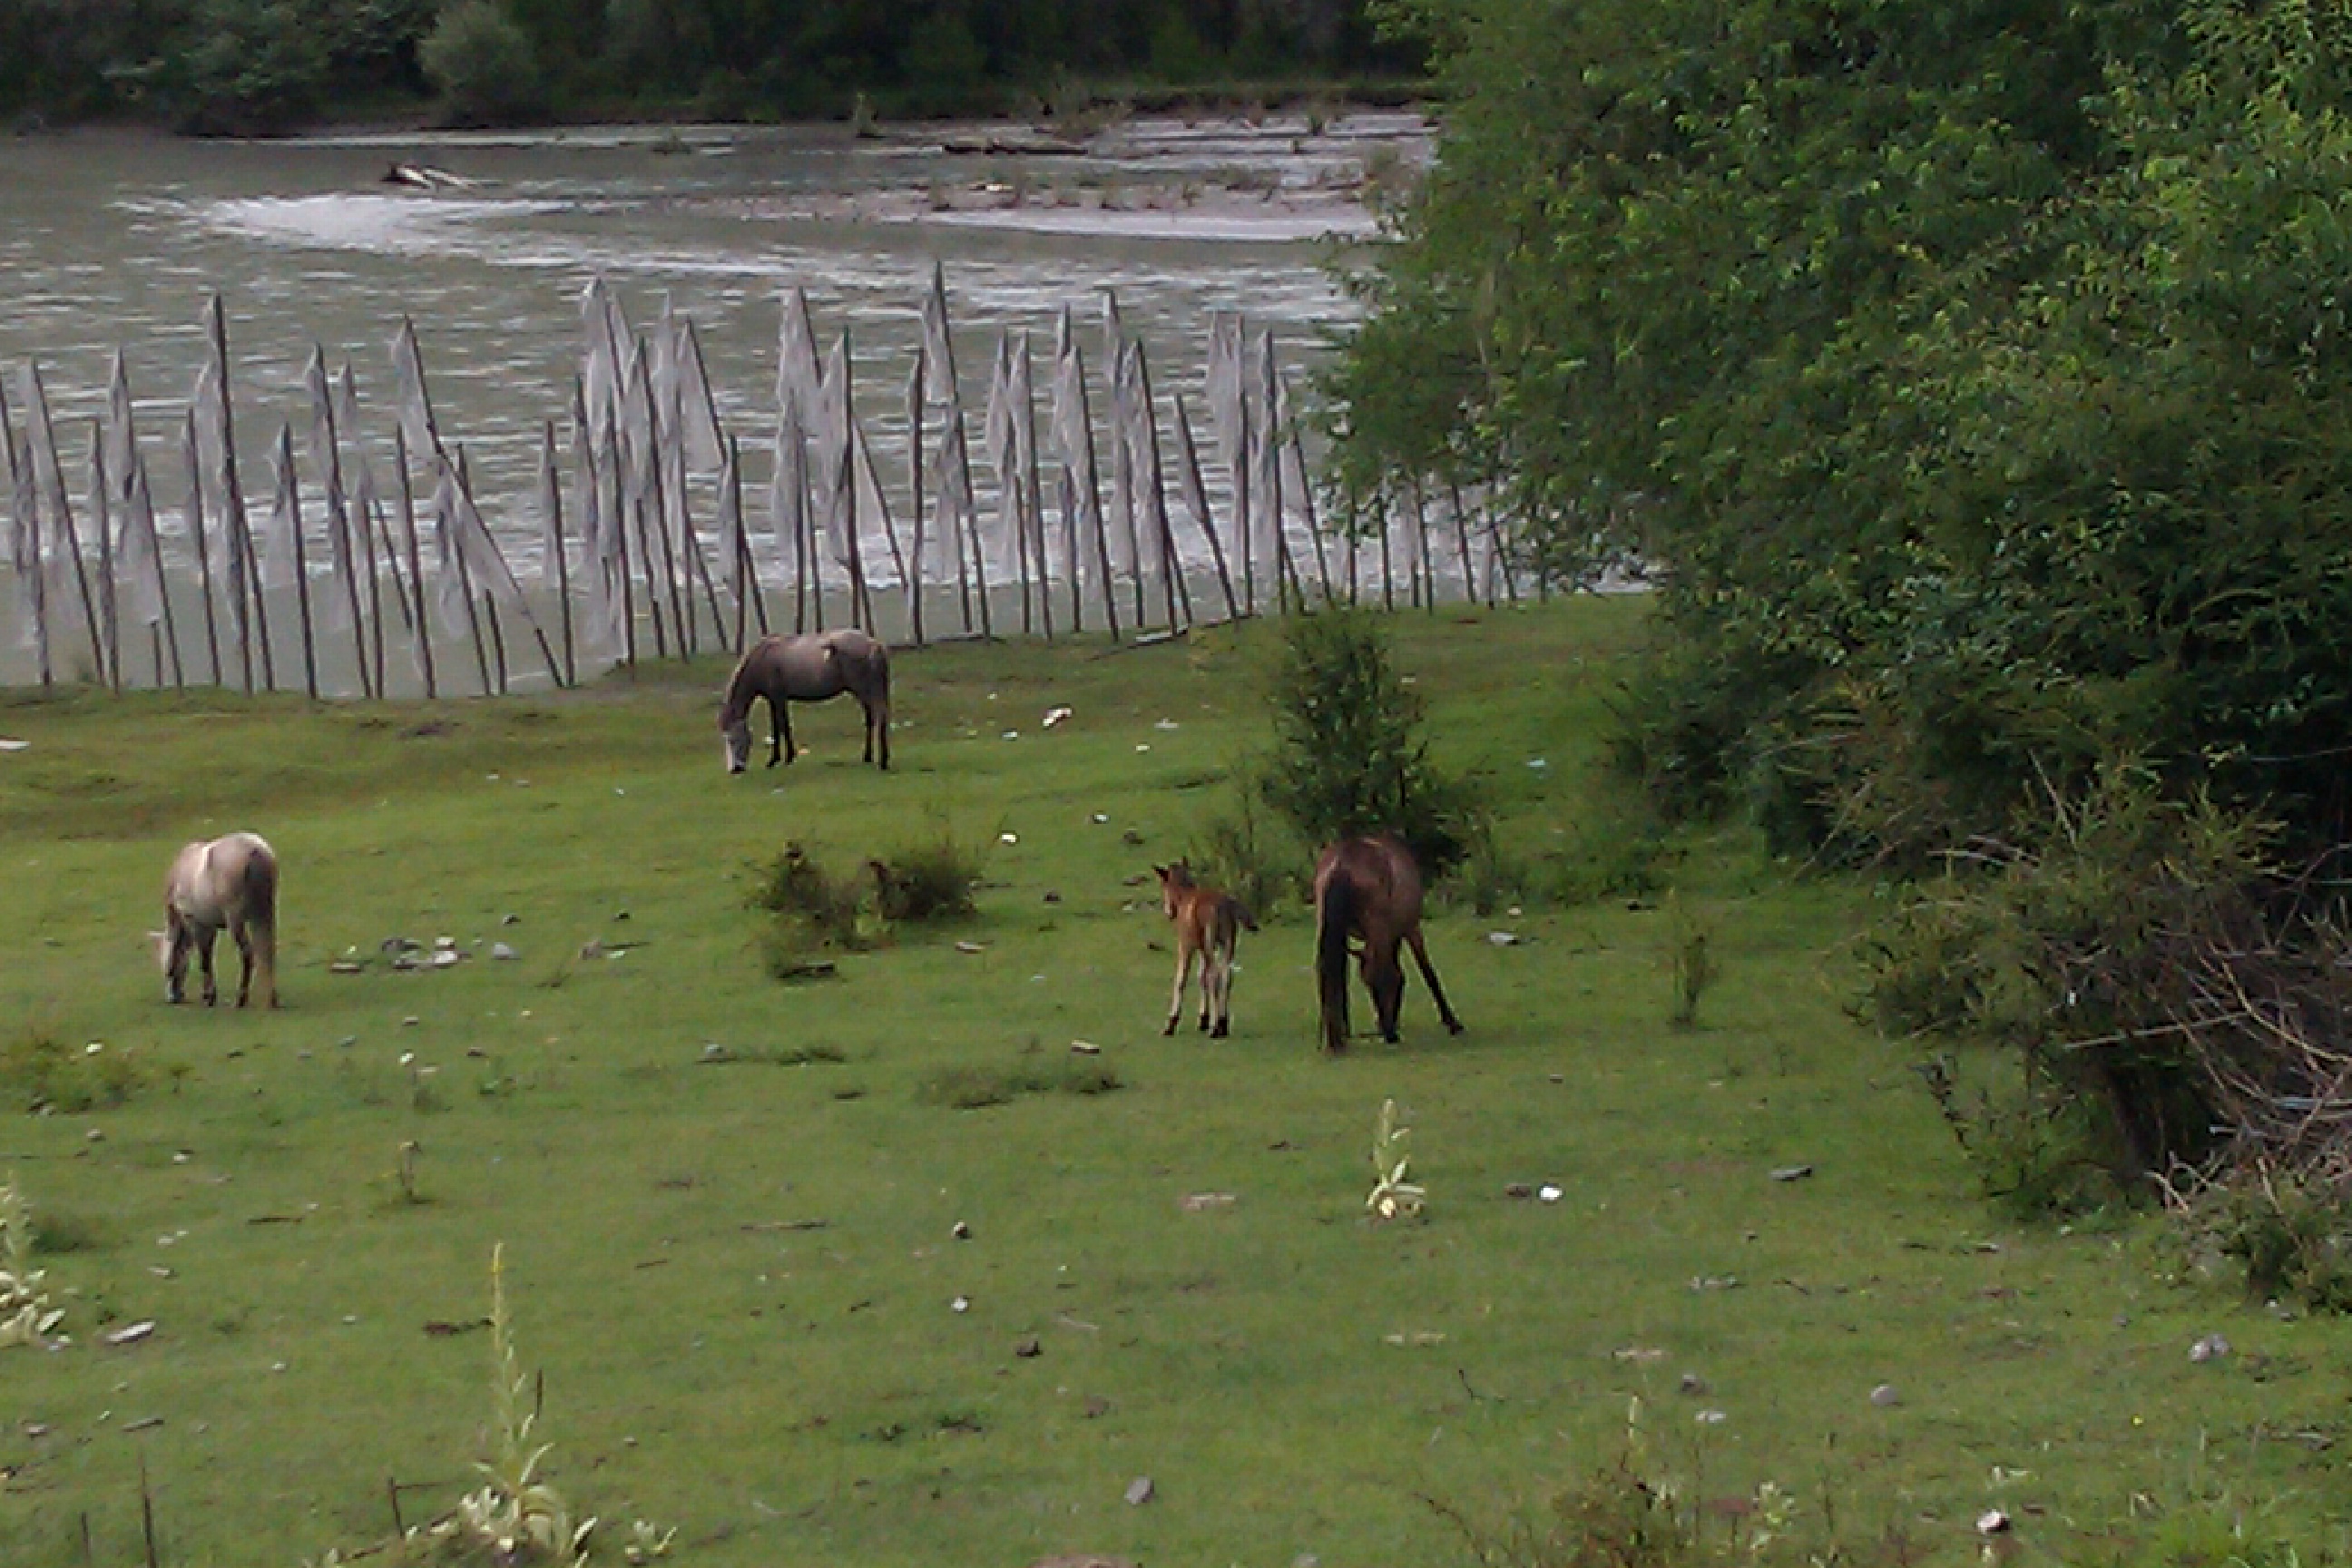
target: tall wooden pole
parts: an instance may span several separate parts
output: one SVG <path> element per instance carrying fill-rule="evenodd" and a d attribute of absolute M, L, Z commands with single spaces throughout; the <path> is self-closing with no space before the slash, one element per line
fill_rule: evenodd
<path fill-rule="evenodd" d="M 223 673 L 214 600 L 215 595 L 209 549 L 206 541 L 201 467 L 194 409 L 184 415 L 182 444 L 189 484 L 189 498 L 186 515 L 188 529 L 197 563 L 211 682 L 215 688 L 223 685 Z"/>
<path fill-rule="evenodd" d="M 438 692 L 421 557 L 421 544 L 415 514 L 404 424 L 395 420 L 394 431 L 402 524 L 409 569 L 409 585 L 413 597 L 413 629 L 418 665 L 427 700 L 437 700 Z"/>
<path fill-rule="evenodd" d="M 558 593 L 563 669 L 562 685 L 576 685 L 576 657 L 568 566 L 553 421 L 543 423 L 542 468 Z"/>
<path fill-rule="evenodd" d="M 93 420 L 91 429 L 92 521 L 97 531 L 100 575 L 100 598 L 105 642 L 102 674 L 111 690 L 119 694 L 122 687 L 121 662 L 120 616 L 113 544 L 114 529 L 102 425 Z"/>
<path fill-rule="evenodd" d="M 299 477 L 295 468 L 289 424 L 282 423 L 278 447 L 279 482 L 292 558 L 302 648 L 305 691 L 310 700 L 317 701 L 319 695 L 311 608 L 307 579 L 307 563 L 303 543 Z"/>

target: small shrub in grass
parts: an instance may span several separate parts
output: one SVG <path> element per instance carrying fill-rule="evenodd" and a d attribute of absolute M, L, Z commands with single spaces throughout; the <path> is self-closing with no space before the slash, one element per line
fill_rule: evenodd
<path fill-rule="evenodd" d="M 2333 1182 L 2319 1173 L 2282 1169 L 2262 1162 L 2191 1183 L 2175 1184 L 2169 1194 L 2190 1263 L 2201 1268 L 2223 1267 L 2241 1273 L 2248 1294 L 2254 1299 L 2291 1301 L 2313 1311 L 2352 1311 L 2352 1202 L 2347 1200 L 2341 1159 Z"/>
<path fill-rule="evenodd" d="M 868 868 L 874 877 L 877 911 L 888 923 L 919 923 L 968 917 L 974 912 L 973 889 L 984 868 L 981 856 L 958 842 L 951 832 L 943 829 L 932 839 L 900 850 L 887 859 L 869 860 Z"/>
<path fill-rule="evenodd" d="M 0 1047 L 0 1080 L 29 1112 L 75 1113 L 122 1105 L 144 1084 L 146 1075 L 135 1051 L 95 1042 L 73 1047 L 52 1029 L 30 1025 Z"/>
<path fill-rule="evenodd" d="M 766 949 L 772 972 L 778 973 L 778 962 L 794 965 L 809 952 L 816 950 L 861 951 L 873 945 L 863 918 L 861 879 L 837 879 L 823 867 L 803 844 L 793 840 L 772 860 L 754 868 L 749 903 L 778 917 Z"/>
<path fill-rule="evenodd" d="M 1022 1063 L 1003 1069 L 967 1066 L 946 1068 L 933 1075 L 923 1086 L 918 1097 L 924 1102 L 964 1110 L 1003 1105 L 1024 1096 L 1054 1093 L 1092 1096 L 1116 1091 L 1125 1085 L 1114 1068 L 1097 1060 L 1073 1060 L 1051 1065 Z"/>
<path fill-rule="evenodd" d="M 1420 735 L 1425 705 L 1390 660 L 1387 640 L 1369 613 L 1334 606 L 1293 617 L 1286 623 L 1283 646 L 1268 687 L 1276 747 L 1258 786 L 1265 799 L 1311 848 L 1350 835 L 1392 832 L 1411 847 L 1429 881 L 1438 881 L 1469 853 L 1485 821 L 1485 810 L 1467 782 L 1441 773 L 1428 757 L 1428 742 Z"/>
<path fill-rule="evenodd" d="M 44 1206 L 31 1218 L 31 1246 L 37 1254 L 57 1256 L 100 1250 L 116 1246 L 116 1238 L 104 1225 L 79 1214 L 61 1210 L 54 1206 Z"/>
<path fill-rule="evenodd" d="M 1718 973 L 1713 952 L 1713 921 L 1689 906 L 1676 894 L 1670 893 L 1667 900 L 1669 965 L 1672 976 L 1672 1005 L 1668 1020 L 1677 1028 L 1696 1027 L 1702 998 Z"/>
<path fill-rule="evenodd" d="M 15 1345 L 42 1346 L 64 1318 L 63 1310 L 52 1307 L 44 1284 L 45 1271 L 33 1268 L 30 1205 L 19 1191 L 13 1177 L 0 1184 L 0 1348 Z"/>
<path fill-rule="evenodd" d="M 2023 1224 L 2073 1218 L 2128 1203 L 2129 1194 L 2115 1174 L 2116 1160 L 2100 1121 L 2075 1099 L 2058 1092 L 2030 1071 L 2013 1077 L 1997 1067 L 1991 1079 L 1964 1087 L 1956 1059 L 1946 1054 L 1919 1064 L 1921 1076 L 1970 1166 L 1981 1194 L 2007 1217 Z"/>

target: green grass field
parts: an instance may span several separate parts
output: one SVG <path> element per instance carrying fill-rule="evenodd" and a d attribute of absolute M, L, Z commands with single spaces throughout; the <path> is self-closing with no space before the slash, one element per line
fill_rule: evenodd
<path fill-rule="evenodd" d="M 521 1358 L 542 1374 L 550 1477 L 581 1512 L 678 1526 L 671 1560 L 698 1565 L 999 1563 L 1098 1552 L 1158 1565 L 1466 1563 L 1448 1508 L 1492 1521 L 1615 1458 L 1634 1394 L 1660 1452 L 1706 1497 L 1790 1488 L 1804 1521 L 1859 1550 L 1900 1536 L 1921 1561 L 1973 1557 L 1978 1510 L 2007 1509 L 2028 1553 L 2080 1561 L 2203 1499 L 2313 1520 L 2334 1514 L 2348 1378 L 2341 1323 L 2279 1319 L 2218 1285 L 2164 1284 L 2153 1221 L 2072 1235 L 2000 1226 L 1908 1067 L 1918 1049 L 1874 1038 L 1846 1017 L 1872 889 L 1768 865 L 1734 835 L 1690 839 L 1660 869 L 1721 966 L 1693 1028 L 1674 1028 L 1664 898 L 1433 915 L 1432 952 L 1470 1032 L 1449 1040 L 1412 984 L 1401 1046 L 1316 1053 L 1307 910 L 1276 909 L 1243 945 L 1232 1039 L 1160 1036 L 1172 960 L 1148 875 L 1231 800 L 1230 772 L 1267 732 L 1255 685 L 1269 627 L 1147 648 L 960 647 L 898 659 L 895 773 L 859 767 L 854 707 L 800 710 L 797 767 L 725 777 L 712 719 L 719 668 L 617 680 L 565 699 L 362 710 L 205 696 L 1 700 L 0 845 L 0 1163 L 34 1202 L 69 1349 L 0 1350 L 0 1563 L 79 1564 L 140 1563 L 142 1462 L 165 1563 L 290 1564 L 388 1535 L 393 1480 L 410 1522 L 449 1507 L 488 1445 L 490 1356 L 487 1312 L 490 1247 L 502 1240 Z M 1395 625 L 1397 658 L 1428 698 L 1439 759 L 1486 779 L 1512 858 L 1539 868 L 1619 853 L 1634 823 L 1597 773 L 1612 664 L 1641 634 L 1638 604 L 1592 603 Z M 843 870 L 946 832 L 986 852 L 978 917 L 839 959 L 836 978 L 784 985 L 766 974 L 749 868 L 798 837 Z M 284 863 L 280 1014 L 168 1007 L 145 937 L 176 845 L 243 826 L 266 833 Z M 1424 1223 L 1368 1222 L 1373 1119 L 1392 1096 L 1409 1121 Z M 58 1048 L 65 1101 L 130 1080 L 125 1101 L 36 1117 L 20 1068 L 44 1040 Z M 393 971 L 379 944 L 448 937 L 471 957 L 446 971 Z M 950 1103 L 971 1081 L 1044 1086 L 982 1110 Z M 1073 1061 L 1116 1075 L 1114 1092 L 1058 1092 Z M 2190 1342 L 2218 1330 L 2231 1352 L 2193 1365 Z M 394 1173 L 415 1142 L 415 1199 Z"/>

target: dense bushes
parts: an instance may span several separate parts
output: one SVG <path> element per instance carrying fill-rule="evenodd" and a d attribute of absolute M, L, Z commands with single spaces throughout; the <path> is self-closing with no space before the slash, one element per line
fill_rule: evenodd
<path fill-rule="evenodd" d="M 1423 5 L 1458 98 L 1433 176 L 1365 291 L 1374 311 L 1336 373 L 1344 474 L 1360 489 L 1492 479 L 1534 529 L 1577 559 L 1615 548 L 1658 571 L 1666 645 L 1636 697 L 1629 750 L 1675 808 L 1759 803 L 1785 842 L 1919 858 L 2037 809 L 2037 780 L 2073 793 L 2108 758 L 2143 758 L 2177 798 L 2192 789 L 2275 815 L 2291 842 L 2332 843 L 2352 822 L 2337 746 L 2352 718 L 2352 442 L 2338 416 L 2352 385 L 2337 285 L 2352 265 L 2341 195 L 2352 178 L 2352 35 L 2298 2 L 1894 8 L 1848 2 L 1800 9 L 1718 0 L 1465 0 Z"/>
<path fill-rule="evenodd" d="M 1991 1045 L 2000 1065 L 1940 1085 L 1995 1189 L 2063 1206 L 2197 1171 L 2274 1170 L 2341 1197 L 2348 1175 L 2325 1163 L 2344 1077 L 2346 912 L 2326 865 L 2352 834 L 2352 352 L 2340 281 L 2352 272 L 2352 27 L 2305 0 L 1885 6 L 1849 0 L 1792 9 L 1752 0 L 1433 0 L 1418 6 L 1457 99 L 1434 172 L 1364 291 L 1373 312 L 1335 374 L 1344 477 L 1360 491 L 1498 475 L 1502 500 L 1571 553 L 1617 549 L 1643 560 L 1660 583 L 1659 644 L 1623 702 L 1621 759 L 1668 814 L 1745 810 L 1780 848 L 1915 879 L 1882 939 L 1871 1007 L 1888 1028 Z"/>

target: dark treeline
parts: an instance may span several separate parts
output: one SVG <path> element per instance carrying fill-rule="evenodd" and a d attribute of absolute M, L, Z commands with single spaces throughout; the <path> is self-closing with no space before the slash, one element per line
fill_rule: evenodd
<path fill-rule="evenodd" d="M 1380 38 L 1361 0 L 0 0 L 0 114 L 21 125 L 128 117 L 205 133 L 289 131 L 324 116 L 437 108 L 450 120 L 476 121 L 667 110 L 750 120 L 841 116 L 862 98 L 884 115 L 1068 110 L 1097 83 L 1215 90 L 1237 84 L 1396 77 L 1418 70 L 1419 50 Z"/>

